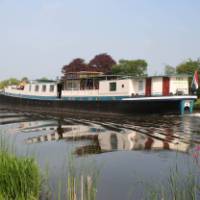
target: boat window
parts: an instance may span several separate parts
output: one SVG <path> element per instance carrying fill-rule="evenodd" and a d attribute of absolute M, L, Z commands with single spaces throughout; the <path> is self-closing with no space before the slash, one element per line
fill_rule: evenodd
<path fill-rule="evenodd" d="M 66 90 L 79 90 L 80 88 L 80 82 L 78 81 L 73 80 L 71 81 L 67 81 L 65 87 Z"/>
<path fill-rule="evenodd" d="M 73 89 L 73 82 L 72 81 L 68 81 L 67 84 L 67 89 L 69 90 Z"/>
<path fill-rule="evenodd" d="M 54 90 L 54 85 L 50 85 L 50 92 L 53 92 Z"/>
<path fill-rule="evenodd" d="M 39 85 L 35 85 L 35 91 L 38 92 L 39 90 Z"/>
<path fill-rule="evenodd" d="M 116 82 L 110 82 L 110 91 L 116 91 Z"/>
<path fill-rule="evenodd" d="M 138 89 L 139 91 L 143 91 L 144 87 L 143 81 L 141 79 L 138 83 Z"/>
<path fill-rule="evenodd" d="M 46 92 L 46 85 L 42 85 L 42 92 Z"/>

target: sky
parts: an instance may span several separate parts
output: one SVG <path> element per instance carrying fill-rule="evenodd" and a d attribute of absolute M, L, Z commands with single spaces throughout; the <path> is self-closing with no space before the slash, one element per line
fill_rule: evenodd
<path fill-rule="evenodd" d="M 145 59 L 148 63 L 148 70 L 149 74 L 161 74 L 167 64 L 175 66 L 189 58 L 196 59 L 200 57 L 200 0 L 110 0 L 9 0 L 0 0 L 0 80 L 12 77 L 21 78 L 25 76 L 30 79 L 34 79 L 43 77 L 54 78 L 61 75 L 61 69 L 64 64 L 68 64 L 73 59 L 79 57 L 84 58 L 87 62 L 97 54 L 102 53 L 107 53 L 112 56 L 115 60 L 124 59 Z"/>

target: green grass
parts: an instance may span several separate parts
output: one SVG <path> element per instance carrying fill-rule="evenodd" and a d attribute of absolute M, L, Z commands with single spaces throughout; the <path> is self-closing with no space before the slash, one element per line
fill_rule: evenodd
<path fill-rule="evenodd" d="M 197 100 L 194 105 L 194 109 L 200 110 L 200 99 L 197 99 Z"/>
<path fill-rule="evenodd" d="M 40 189 L 40 176 L 39 169 L 34 159 L 32 158 L 18 157 L 13 153 L 6 140 L 2 137 L 0 139 L 0 200 L 32 200 L 39 199 Z"/>

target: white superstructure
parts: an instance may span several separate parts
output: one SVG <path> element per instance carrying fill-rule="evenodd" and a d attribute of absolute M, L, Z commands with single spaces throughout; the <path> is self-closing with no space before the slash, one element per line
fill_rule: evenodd
<path fill-rule="evenodd" d="M 128 97 L 143 96 L 141 97 L 150 96 L 161 96 L 184 95 L 189 95 L 189 89 L 188 76 L 159 76 L 136 78 L 129 77 L 125 78 L 120 77 L 116 79 L 108 80 L 103 80 L 89 79 L 84 82 L 80 79 L 81 80 L 64 80 L 63 83 L 62 93 L 62 97 L 113 97 Z M 33 81 L 28 83 L 22 88 L 15 86 L 8 86 L 4 91 L 9 94 L 18 95 L 34 96 L 49 97 L 57 97 L 58 93 L 57 88 L 57 82 L 53 81 Z"/>
<path fill-rule="evenodd" d="M 53 81 L 48 82 L 46 81 L 32 81 L 29 83 L 25 84 L 23 88 L 21 88 L 17 86 L 12 85 L 5 88 L 5 92 L 11 95 L 12 94 L 20 95 L 33 96 L 37 96 L 56 97 L 57 95 L 57 83 Z"/>

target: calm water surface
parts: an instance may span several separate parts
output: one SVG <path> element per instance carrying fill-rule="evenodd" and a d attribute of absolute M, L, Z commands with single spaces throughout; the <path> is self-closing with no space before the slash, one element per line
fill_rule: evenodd
<path fill-rule="evenodd" d="M 194 150 L 200 141 L 200 113 L 182 116 L 148 116 L 116 117 L 112 119 L 99 119 L 91 116 L 92 119 L 83 119 L 78 116 L 61 118 L 34 114 L 30 113 L 17 113 L 2 109 L 0 112 L 0 134 L 8 136 L 10 140 L 14 141 L 18 155 L 25 155 L 29 154 L 35 156 L 43 172 L 48 168 L 50 186 L 55 192 L 60 180 L 66 182 L 66 177 L 63 175 L 68 166 L 68 162 L 71 152 L 75 158 L 74 162 L 77 167 L 84 165 L 84 168 L 88 170 L 94 167 L 98 174 L 97 183 L 97 199 L 102 200 L 113 199 L 117 200 L 126 199 L 137 199 L 141 198 L 144 192 L 144 185 L 161 184 L 165 185 L 167 183 L 171 169 L 178 165 L 181 172 L 186 175 L 187 171 L 197 167 L 193 157 Z M 62 184 L 63 191 L 66 184 Z"/>

